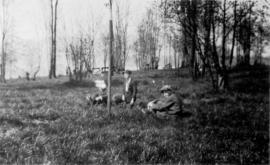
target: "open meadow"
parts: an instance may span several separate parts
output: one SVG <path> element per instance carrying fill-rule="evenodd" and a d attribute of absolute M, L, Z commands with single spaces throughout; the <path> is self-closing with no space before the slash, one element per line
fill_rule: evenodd
<path fill-rule="evenodd" d="M 145 115 L 135 107 L 131 109 L 120 106 L 113 106 L 111 116 L 106 112 L 106 107 L 100 106 L 91 108 L 87 105 L 85 97 L 86 95 L 97 91 L 92 81 L 88 80 L 81 83 L 69 83 L 67 77 L 62 77 L 52 80 L 41 78 L 34 82 L 28 82 L 24 80 L 11 80 L 6 84 L 0 86 L 0 164 L 134 164 L 138 163 L 145 164 L 214 164 L 268 164 L 269 130 L 269 119 L 268 72 L 263 74 L 251 73 L 241 77 L 241 81 L 235 80 L 231 81 L 231 91 L 217 93 L 213 92 L 209 81 L 205 80 L 192 81 L 187 71 L 182 70 L 178 78 L 172 71 L 134 72 L 135 79 L 139 82 L 138 101 L 150 101 L 160 95 L 158 90 L 162 81 L 173 86 L 185 101 L 184 110 L 192 114 L 173 121 L 159 119 L 149 115 Z M 122 91 L 122 79 L 116 75 L 113 79 L 113 93 Z"/>

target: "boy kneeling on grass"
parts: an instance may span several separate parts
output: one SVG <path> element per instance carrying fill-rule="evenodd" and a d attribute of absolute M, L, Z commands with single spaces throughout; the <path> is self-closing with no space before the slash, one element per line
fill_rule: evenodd
<path fill-rule="evenodd" d="M 172 86 L 166 85 L 165 85 L 160 90 L 163 95 L 160 99 L 157 99 L 152 101 L 147 104 L 147 107 L 144 106 L 142 102 L 140 105 L 141 111 L 145 114 L 150 114 L 150 113 L 154 114 L 158 117 L 161 118 L 165 118 L 176 117 L 180 115 L 182 111 L 182 102 L 180 98 L 176 96 L 171 87 Z"/>

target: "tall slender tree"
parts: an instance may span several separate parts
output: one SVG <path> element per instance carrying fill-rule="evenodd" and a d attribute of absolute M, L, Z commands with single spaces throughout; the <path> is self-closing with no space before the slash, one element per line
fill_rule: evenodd
<path fill-rule="evenodd" d="M 7 82 L 6 81 L 6 72 L 8 56 L 10 55 L 8 52 L 8 46 L 10 46 L 10 43 L 7 41 L 10 39 L 11 29 L 10 23 L 11 21 L 9 12 L 9 8 L 12 1 L 10 0 L 1 0 L 1 26 L 2 24 L 1 29 L 1 64 L 0 71 L 1 69 L 0 80 L 3 83 Z"/>
<path fill-rule="evenodd" d="M 57 29 L 58 11 L 58 0 L 50 0 L 50 4 L 51 18 L 50 26 L 51 38 L 51 44 L 50 63 L 49 78 L 56 78 L 56 69 L 57 45 Z"/>

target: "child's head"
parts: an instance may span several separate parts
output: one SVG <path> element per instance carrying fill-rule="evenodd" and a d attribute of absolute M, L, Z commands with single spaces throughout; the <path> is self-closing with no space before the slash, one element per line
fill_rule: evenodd
<path fill-rule="evenodd" d="M 124 78 L 127 79 L 131 77 L 132 72 L 128 70 L 127 69 L 124 73 Z"/>
<path fill-rule="evenodd" d="M 161 91 L 162 94 L 166 97 L 170 96 L 172 94 L 172 90 L 171 86 L 167 85 L 166 85 L 162 87 L 160 91 Z"/>

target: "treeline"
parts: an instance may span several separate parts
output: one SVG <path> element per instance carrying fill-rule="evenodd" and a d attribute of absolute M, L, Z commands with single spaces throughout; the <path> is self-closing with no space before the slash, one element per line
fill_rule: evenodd
<path fill-rule="evenodd" d="M 160 18 L 153 21 L 150 10 L 147 14 L 146 19 L 144 19 L 138 29 L 138 38 L 134 45 L 136 49 L 136 59 L 139 64 L 143 61 L 151 64 L 154 58 L 160 59 L 159 49 L 157 41 L 161 38 L 158 34 L 162 29 L 154 23 L 158 22 L 163 24 L 163 33 L 162 37 L 166 39 L 174 50 L 175 54 L 174 62 L 176 67 L 179 62 L 179 58 L 176 58 L 176 54 L 182 58 L 182 66 L 190 67 L 190 72 L 194 80 L 198 79 L 199 75 L 209 73 L 214 88 L 218 89 L 221 82 L 224 89 L 229 87 L 228 76 L 229 72 L 234 65 L 243 65 L 247 66 L 251 64 L 251 55 L 254 55 L 254 63 L 257 64 L 262 62 L 263 49 L 266 45 L 270 35 L 269 30 L 270 25 L 267 19 L 269 16 L 269 2 L 265 1 L 247 0 L 248 1 L 228 0 L 163 0 L 162 2 L 157 1 L 155 5 L 159 7 L 156 15 Z"/>
<path fill-rule="evenodd" d="M 114 12 L 113 29 L 114 35 L 112 64 L 112 68 L 116 71 L 120 72 L 125 70 L 127 61 L 131 54 L 134 54 L 136 64 L 138 69 L 143 70 L 158 69 L 163 62 L 165 69 L 184 67 L 190 68 L 190 72 L 194 80 L 198 79 L 202 75 L 210 75 L 214 89 L 218 89 L 221 81 L 225 89 L 229 87 L 228 75 L 234 64 L 247 66 L 251 64 L 251 58 L 254 58 L 255 64 L 262 63 L 262 55 L 270 37 L 269 10 L 270 4 L 268 0 L 163 0 L 155 0 L 139 24 L 137 29 L 136 40 L 130 44 L 130 24 L 132 20 L 130 18 L 130 5 L 129 1 L 114 0 Z M 62 32 L 67 34 L 62 39 L 65 43 L 59 43 L 59 22 L 58 9 L 63 3 L 58 4 L 58 0 L 47 0 L 45 5 L 49 8 L 48 13 L 46 28 L 49 40 L 49 55 L 50 59 L 49 70 L 49 78 L 55 78 L 59 51 L 59 45 L 65 48 L 63 52 L 65 51 L 67 63 L 67 74 L 76 80 L 82 80 L 85 75 L 93 73 L 97 56 L 95 49 L 98 45 L 96 33 L 100 30 L 94 20 L 87 22 L 87 26 L 83 26 L 79 24 L 75 26 L 77 30 L 68 35 L 72 28 L 66 29 L 64 22 Z M 7 64 L 11 63 L 12 45 L 12 37 L 11 28 L 7 25 L 11 24 L 9 7 L 12 1 L 2 0 L 0 6 L 3 11 L 1 18 L 2 22 L 1 35 L 1 47 L 0 82 L 5 82 Z M 102 36 L 102 45 L 104 65 L 106 69 L 109 52 L 109 32 L 105 31 Z M 40 69 L 40 65 L 36 71 L 32 71 L 36 76 Z"/>

